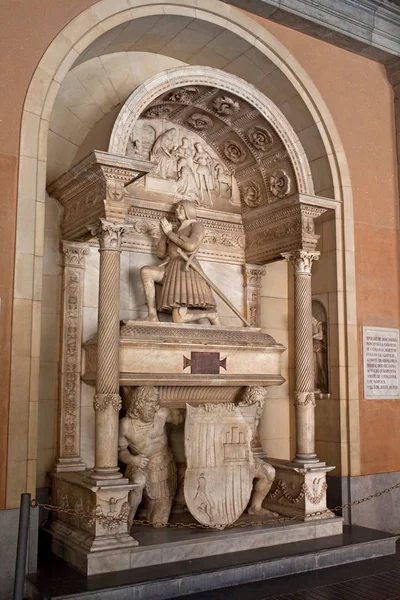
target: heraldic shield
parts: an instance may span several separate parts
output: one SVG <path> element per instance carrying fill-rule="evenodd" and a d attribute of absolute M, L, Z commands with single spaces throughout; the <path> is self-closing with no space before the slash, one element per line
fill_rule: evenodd
<path fill-rule="evenodd" d="M 244 408 L 231 403 L 201 405 L 197 407 L 186 405 L 187 410 L 185 428 L 185 448 L 187 464 L 184 485 L 185 501 L 190 512 L 195 519 L 202 524 L 218 528 L 222 528 L 235 522 L 245 510 L 251 496 L 255 467 L 251 444 L 254 430 L 249 423 L 255 423 L 256 405 Z"/>

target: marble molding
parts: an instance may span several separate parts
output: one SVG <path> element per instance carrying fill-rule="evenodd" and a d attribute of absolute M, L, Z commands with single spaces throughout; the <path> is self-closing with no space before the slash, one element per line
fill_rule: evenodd
<path fill-rule="evenodd" d="M 209 401 L 215 401 L 219 396 L 221 401 L 232 400 L 236 395 L 239 387 L 250 385 L 280 385 L 284 380 L 280 373 L 280 358 L 285 349 L 283 345 L 276 343 L 274 339 L 257 328 L 229 327 L 212 327 L 204 325 L 179 325 L 168 323 L 150 323 L 143 321 L 129 321 L 121 329 L 119 359 L 120 385 L 143 385 L 178 386 L 188 390 L 195 385 Z M 217 353 L 220 361 L 226 358 L 225 365 L 216 372 L 194 372 L 190 362 L 193 353 Z M 85 356 L 85 371 L 83 378 L 86 383 L 93 384 L 95 378 L 97 355 L 97 336 L 84 344 Z M 219 389 L 224 387 L 231 388 L 232 394 L 228 399 L 226 394 L 219 394 Z M 181 402 L 188 401 L 186 396 L 180 398 Z M 214 386 L 218 388 L 215 392 L 210 392 Z M 153 361 L 156 352 L 157 362 Z"/>

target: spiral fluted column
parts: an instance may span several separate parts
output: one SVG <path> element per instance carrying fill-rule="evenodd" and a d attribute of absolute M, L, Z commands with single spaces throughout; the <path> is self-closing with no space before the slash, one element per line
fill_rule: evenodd
<path fill-rule="evenodd" d="M 296 453 L 294 461 L 301 464 L 319 462 L 315 450 L 315 406 L 314 383 L 313 350 L 312 323 L 311 269 L 314 260 L 318 260 L 320 252 L 297 251 L 283 254 L 286 260 L 290 261 L 294 267 L 295 335 L 295 387 L 294 398 L 296 425 Z"/>
<path fill-rule="evenodd" d="M 99 223 L 92 228 L 92 232 L 99 240 L 100 264 L 98 320 L 96 392 L 94 398 L 95 420 L 95 465 L 92 477 L 97 480 L 114 480 L 123 477 L 118 468 L 118 434 L 119 412 L 121 405 L 121 399 L 119 395 L 119 351 L 120 329 L 120 263 L 121 243 L 126 227 L 100 219 Z"/>

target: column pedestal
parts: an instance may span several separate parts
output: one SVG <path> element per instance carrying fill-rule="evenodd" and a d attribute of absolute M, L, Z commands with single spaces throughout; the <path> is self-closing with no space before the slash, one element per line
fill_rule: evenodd
<path fill-rule="evenodd" d="M 76 516 L 61 512 L 54 513 L 53 521 L 49 527 L 52 537 L 52 552 L 88 575 L 111 571 L 125 570 L 130 568 L 130 557 L 129 550 L 137 546 L 138 542 L 130 536 L 128 520 L 129 510 L 128 493 L 136 487 L 125 479 L 119 479 L 118 482 L 98 486 L 87 477 L 87 472 L 79 473 L 57 473 L 52 475 L 53 504 L 65 509 L 72 509 L 84 515 Z"/>
<path fill-rule="evenodd" d="M 320 462 L 311 466 L 300 467 L 294 463 L 268 457 L 268 462 L 275 468 L 276 477 L 271 489 L 262 506 L 285 516 L 296 516 L 303 521 L 310 521 L 331 518 L 335 516 L 331 511 L 327 512 L 326 495 L 327 488 L 326 473 L 331 471 L 336 467 L 329 467 Z M 323 514 L 314 514 L 322 511 Z"/>

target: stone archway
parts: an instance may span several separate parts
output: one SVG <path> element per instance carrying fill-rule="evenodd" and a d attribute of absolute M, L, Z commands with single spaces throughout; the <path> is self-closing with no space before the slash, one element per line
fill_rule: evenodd
<path fill-rule="evenodd" d="M 49 120 L 60 85 L 70 68 L 84 53 L 93 41 L 119 25 L 147 15 L 158 15 L 162 9 L 153 2 L 146 2 L 141 5 L 129 6 L 125 0 L 114 2 L 100 2 L 77 17 L 57 36 L 46 52 L 37 68 L 26 97 L 21 130 L 20 174 L 19 179 L 23 184 L 20 188 L 17 229 L 17 235 L 21 236 L 27 231 L 40 242 L 44 236 L 44 201 Z M 167 8 L 169 14 L 183 15 L 217 24 L 253 46 L 272 61 L 298 91 L 312 115 L 322 138 L 331 167 L 335 196 L 342 204 L 337 213 L 338 233 L 348 249 L 347 253 L 337 252 L 338 272 L 345 272 L 343 302 L 340 306 L 340 322 L 345 323 L 344 314 L 354 314 L 355 308 L 354 288 L 352 284 L 354 269 L 354 260 L 352 240 L 353 226 L 351 191 L 347 164 L 336 128 L 322 99 L 305 72 L 281 44 L 251 19 L 240 12 L 218 2 L 210 2 L 207 10 L 171 2 L 163 7 L 163 15 Z M 27 361 L 16 332 L 13 339 L 14 351 L 13 362 L 23 356 L 24 360 L 20 367 L 30 381 L 30 397 L 32 412 L 27 434 L 34 448 L 37 435 L 33 408 L 37 399 L 37 391 L 39 375 L 40 297 L 32 292 L 28 307 L 32 315 L 32 330 L 28 340 L 30 357 Z M 39 280 L 42 260 L 40 250 L 29 250 L 32 267 L 32 280 Z M 36 454 L 32 454 L 27 467 L 26 489 L 33 491 L 35 485 L 34 468 Z M 349 347 L 354 341 L 355 331 L 343 325 L 343 348 L 346 355 Z M 358 420 L 357 402 L 350 402 L 350 418 L 346 420 L 350 431 L 352 423 Z M 357 455 L 356 451 L 353 456 L 346 459 L 352 474 L 358 474 Z M 9 436 L 14 435 L 17 425 L 10 420 Z M 9 457 L 10 486 L 12 475 L 12 457 Z M 352 441 L 353 448 L 357 448 L 358 440 L 357 436 Z M 18 319 L 18 310 L 15 306 L 14 319 Z M 348 379 L 343 372 L 343 383 Z"/>

